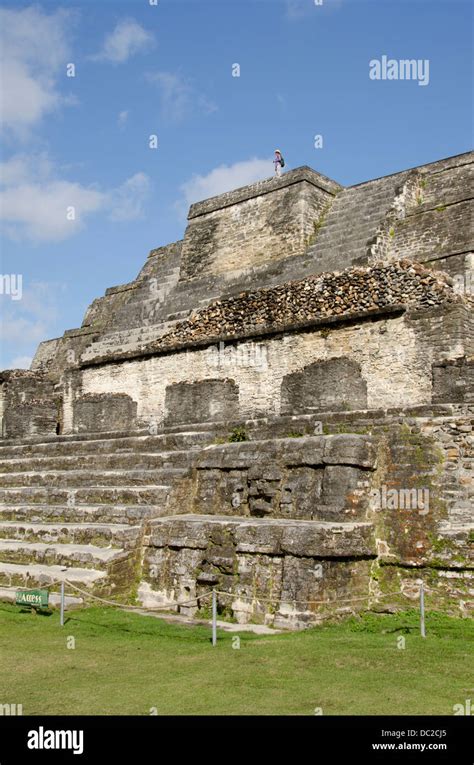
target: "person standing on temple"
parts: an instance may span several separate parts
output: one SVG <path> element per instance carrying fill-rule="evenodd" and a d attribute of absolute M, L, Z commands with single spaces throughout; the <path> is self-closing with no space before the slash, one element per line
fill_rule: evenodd
<path fill-rule="evenodd" d="M 282 176 L 281 175 L 281 168 L 283 168 L 285 164 L 283 157 L 280 150 L 276 148 L 275 153 L 275 157 L 274 161 L 275 169 L 275 175 L 278 177 Z"/>

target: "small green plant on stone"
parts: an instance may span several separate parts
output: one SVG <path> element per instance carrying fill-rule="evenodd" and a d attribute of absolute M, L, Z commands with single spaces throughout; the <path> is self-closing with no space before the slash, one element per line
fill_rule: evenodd
<path fill-rule="evenodd" d="M 312 245 L 315 241 L 321 228 L 325 222 L 325 218 L 328 211 L 331 205 L 329 204 L 324 207 L 321 213 L 319 219 L 313 221 L 313 233 L 307 238 L 306 242 L 306 246 Z"/>
<path fill-rule="evenodd" d="M 436 212 L 441 212 L 445 210 L 446 208 L 446 206 L 444 205 L 440 205 L 435 208 Z"/>
<path fill-rule="evenodd" d="M 241 442 L 248 441 L 247 435 L 244 427 L 240 426 L 241 427 L 235 427 L 231 432 L 228 438 L 228 442 L 232 443 L 237 442 Z"/>
<path fill-rule="evenodd" d="M 389 230 L 389 235 L 392 239 L 395 234 L 395 230 L 392 226 Z"/>
<path fill-rule="evenodd" d="M 287 433 L 287 435 L 288 438 L 299 438 L 304 436 L 304 434 L 300 432 L 291 432 Z"/>

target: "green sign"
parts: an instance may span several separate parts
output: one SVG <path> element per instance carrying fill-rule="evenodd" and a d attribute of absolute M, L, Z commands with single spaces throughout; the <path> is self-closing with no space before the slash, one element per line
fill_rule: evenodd
<path fill-rule="evenodd" d="M 49 594 L 48 590 L 42 590 L 36 589 L 34 590 L 20 590 L 16 592 L 16 604 L 34 607 L 44 608 L 48 606 L 48 600 Z"/>

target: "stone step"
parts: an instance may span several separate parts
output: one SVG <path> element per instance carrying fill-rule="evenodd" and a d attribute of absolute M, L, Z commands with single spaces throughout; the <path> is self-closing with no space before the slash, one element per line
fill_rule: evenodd
<path fill-rule="evenodd" d="M 368 196 L 357 195 L 349 190 L 339 196 L 336 202 L 326 216 L 326 221 L 351 220 L 353 224 L 359 219 L 364 216 L 371 217 L 380 217 L 384 212 L 390 208 L 394 200 L 394 193 L 382 194 L 375 194 Z"/>
<path fill-rule="evenodd" d="M 77 505 L 72 506 L 57 504 L 28 503 L 9 505 L 5 504 L 0 507 L 0 521 L 28 524 L 34 523 L 45 524 L 60 524 L 64 523 L 79 524 L 111 524 L 128 525 L 133 527 L 148 519 L 159 516 L 162 508 L 152 505 L 136 505 L 130 504 L 124 505 L 116 503 L 89 505 Z"/>
<path fill-rule="evenodd" d="M 53 583 L 56 591 L 60 590 L 60 582 L 67 580 L 84 589 L 90 590 L 98 586 L 103 586 L 107 580 L 107 572 L 87 568 L 69 567 L 56 565 L 24 564 L 0 562 L 0 586 L 31 588 L 48 586 Z"/>
<path fill-rule="evenodd" d="M 163 265 L 154 267 L 152 273 L 149 273 L 147 277 L 144 277 L 145 282 L 147 278 L 154 278 L 160 280 L 165 277 L 175 277 L 179 276 L 179 272 L 180 270 L 179 265 L 175 266 L 171 266 L 170 264 Z"/>
<path fill-rule="evenodd" d="M 347 256 L 352 256 L 352 263 L 355 259 L 364 257 L 368 241 L 374 237 L 379 227 L 385 221 L 385 216 L 393 202 L 395 195 L 395 185 L 393 181 L 345 190 L 336 199 L 314 242 L 307 250 L 307 255 L 317 258 L 320 264 L 327 257 L 327 270 L 332 270 L 338 265 L 333 261 L 336 255 L 345 256 L 345 266 L 347 266 Z"/>
<path fill-rule="evenodd" d="M 132 454 L 139 452 L 158 453 L 180 450 L 200 448 L 213 442 L 215 438 L 215 429 L 202 429 L 195 431 L 179 431 L 172 433 L 162 433 L 155 435 L 118 436 L 112 437 L 103 434 L 95 436 L 89 435 L 60 436 L 56 437 L 31 439 L 31 441 L 19 443 L 12 441 L 0 441 L 0 460 L 16 457 L 36 456 L 57 454 L 62 455 L 85 454 L 92 453 L 96 455 L 107 453 Z"/>
<path fill-rule="evenodd" d="M 313 273 L 319 273 L 342 271 L 349 265 L 365 265 L 368 261 L 367 247 L 363 247 L 350 249 L 342 247 L 334 247 L 322 248 L 311 253 L 313 261 Z"/>
<path fill-rule="evenodd" d="M 326 256 L 334 257 L 338 256 L 342 259 L 339 269 L 333 269 L 329 263 L 328 267 L 332 270 L 343 270 L 352 264 L 355 258 L 368 255 L 368 246 L 365 242 L 352 245 L 345 243 L 331 243 L 323 244 L 317 249 L 307 254 L 317 262 L 321 261 Z"/>
<path fill-rule="evenodd" d="M 58 455 L 48 456 L 0 459 L 0 485 L 3 473 L 41 472 L 46 471 L 95 469 L 108 470 L 145 470 L 172 469 L 179 468 L 185 470 L 191 465 L 193 458 L 193 452 L 180 450 L 172 452 L 153 453 L 143 452 L 124 454 L 83 454 L 62 456 Z"/>
<path fill-rule="evenodd" d="M 439 525 L 439 533 L 445 536 L 464 538 L 474 531 L 474 519 L 472 516 L 467 522 L 453 521 L 442 521 Z"/>
<path fill-rule="evenodd" d="M 111 352 L 123 352 L 131 350 L 137 350 L 148 343 L 158 339 L 174 328 L 163 324 L 149 326 L 145 326 L 146 319 L 142 321 L 144 322 L 140 328 L 132 329 L 123 334 L 123 338 L 119 339 L 111 335 L 104 335 L 97 341 L 89 346 L 84 352 L 81 357 L 81 362 L 86 362 Z"/>
<path fill-rule="evenodd" d="M 169 321 L 175 321 L 179 322 L 184 320 L 189 317 L 192 311 L 190 310 L 183 310 L 172 314 L 168 314 L 166 318 Z"/>
<path fill-rule="evenodd" d="M 350 238 L 354 239 L 365 239 L 369 238 L 374 234 L 380 223 L 378 215 L 377 219 L 364 221 L 360 220 L 354 225 L 354 221 L 337 221 L 322 228 L 318 237 L 319 242 L 328 239 L 346 239 Z"/>
<path fill-rule="evenodd" d="M 322 229 L 318 237 L 319 243 L 330 241 L 334 242 L 351 239 L 355 241 L 356 239 L 361 240 L 365 240 L 370 238 L 374 235 L 378 225 L 378 218 L 377 222 L 369 221 L 361 225 L 356 226 L 348 224 L 338 223 Z"/>
<path fill-rule="evenodd" d="M 67 487 L 69 489 L 84 487 L 91 489 L 106 487 L 114 487 L 118 489 L 122 487 L 159 488 L 168 488 L 169 481 L 185 475 L 186 470 L 177 468 L 160 469 L 153 470 L 141 470 L 137 469 L 117 470 L 77 470 L 73 469 L 65 470 L 49 470 L 41 473 L 33 472 L 16 472 L 4 473 L 0 475 L 0 490 L 12 487 L 42 487 L 50 489 Z"/>
<path fill-rule="evenodd" d="M 127 486 L 116 487 L 112 486 L 72 488 L 60 487 L 30 487 L 26 486 L 6 489 L 0 489 L 0 502 L 7 505 L 28 504 L 77 505 L 83 504 L 87 505 L 110 504 L 155 505 L 156 511 L 166 505 L 170 487 L 166 486 L 145 487 Z"/>
<path fill-rule="evenodd" d="M 20 540 L 20 541 L 69 544 L 92 544 L 98 547 L 106 547 L 112 544 L 123 549 L 135 546 L 140 538 L 142 531 L 140 526 L 132 526 L 124 524 L 104 523 L 73 523 L 69 522 L 57 523 L 42 523 L 0 520 L 0 539 Z"/>
<path fill-rule="evenodd" d="M 121 548 L 109 548 L 90 545 L 56 543 L 52 544 L 6 539 L 0 539 L 0 565 L 4 563 L 16 563 L 24 565 L 31 563 L 55 566 L 74 566 L 78 563 L 81 568 L 104 569 L 109 569 L 110 565 L 129 557 L 130 552 Z"/>
<path fill-rule="evenodd" d="M 98 340 L 92 343 L 91 347 L 95 347 L 101 344 L 112 343 L 119 345 L 132 340 L 149 339 L 153 339 L 173 329 L 178 321 L 160 321 L 152 323 L 145 324 L 135 327 L 130 326 L 125 329 L 118 331 L 112 331 L 102 334 Z M 154 303 L 150 300 L 150 306 L 153 307 Z M 148 319 L 148 316 L 144 316 L 143 319 Z"/>
<path fill-rule="evenodd" d="M 339 228 L 332 230 L 328 230 L 317 237 L 312 247 L 319 245 L 322 247 L 350 246 L 352 248 L 366 246 L 368 242 L 374 238 L 378 229 L 378 222 L 376 225 L 368 226 L 355 232 L 344 230 Z"/>
<path fill-rule="evenodd" d="M 233 538 L 236 553 L 286 554 L 320 557 L 376 557 L 373 523 L 367 522 L 332 522 L 308 520 L 275 519 L 186 514 L 185 515 L 162 517 L 151 522 L 147 540 L 148 546 L 158 548 L 168 547 L 193 549 L 206 547 L 206 541 L 212 538 L 213 530 L 220 527 L 228 530 Z"/>

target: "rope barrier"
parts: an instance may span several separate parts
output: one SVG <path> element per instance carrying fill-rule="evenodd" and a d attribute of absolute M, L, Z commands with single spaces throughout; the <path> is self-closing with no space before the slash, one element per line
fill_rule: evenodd
<path fill-rule="evenodd" d="M 167 605 L 151 607 L 143 606 L 138 606 L 123 604 L 105 599 L 83 590 L 70 582 L 69 580 L 63 580 L 73 589 L 91 599 L 99 601 L 108 605 L 114 606 L 128 610 L 149 611 L 169 610 L 171 608 L 186 606 L 190 604 L 204 599 L 212 595 L 212 590 L 208 591 L 208 592 L 193 598 L 191 600 L 167 604 Z"/>
<path fill-rule="evenodd" d="M 242 598 L 250 602 L 256 601 L 260 603 L 274 603 L 276 599 L 280 602 L 303 603 L 309 605 L 313 605 L 317 604 L 322 605 L 330 605 L 338 603 L 363 601 L 372 599 L 400 595 L 405 596 L 404 593 L 398 592 L 391 593 L 388 593 L 376 595 L 373 594 L 362 597 L 346 599 L 338 599 L 326 601 L 313 601 L 292 599 L 285 600 L 281 598 L 267 599 L 254 597 L 253 599 L 247 598 Z M 216 594 L 234 598 L 234 599 L 240 597 L 237 595 L 232 593 L 228 593 L 216 590 Z"/>
<path fill-rule="evenodd" d="M 340 603 L 362 602 L 373 599 L 378 599 L 388 597 L 399 596 L 408 597 L 404 592 L 397 592 L 374 594 L 369 594 L 363 597 L 313 601 L 306 600 L 274 598 L 248 597 L 243 597 L 239 594 L 224 591 L 214 590 L 217 595 L 234 599 L 246 600 L 249 604 L 253 602 L 274 604 L 274 602 L 313 605 L 332 605 Z M 82 589 L 66 579 L 58 579 L 46 585 L 41 585 L 40 589 L 49 589 L 59 583 L 63 583 L 68 585 L 76 591 L 91 599 L 108 605 L 126 609 L 126 610 L 147 611 L 154 611 L 169 610 L 170 608 L 185 607 L 207 598 L 212 595 L 212 590 L 186 601 L 171 603 L 161 606 L 143 606 L 129 605 L 102 598 Z M 11 589 L 20 590 L 30 588 L 24 587 L 11 588 Z M 73 593 L 66 593 L 67 596 L 73 597 Z"/>
<path fill-rule="evenodd" d="M 36 587 L 19 586 L 14 588 L 3 588 L 6 589 L 15 589 L 16 591 L 20 590 L 39 589 L 49 589 L 57 584 L 59 584 L 63 582 L 65 580 L 61 579 L 57 579 L 47 584 L 43 584 Z"/>
<path fill-rule="evenodd" d="M 102 598 L 84 590 L 66 579 L 52 581 L 45 587 L 49 589 L 60 581 L 61 585 L 61 604 L 60 625 L 64 626 L 64 614 L 66 593 L 64 588 L 67 583 L 74 590 L 89 599 L 128 611 L 150 612 L 159 611 L 168 611 L 172 609 L 191 605 L 212 596 L 212 645 L 216 646 L 217 636 L 217 595 L 234 599 L 241 597 L 237 594 L 213 589 L 189 600 L 152 607 L 129 605 Z M 369 601 L 373 599 L 377 600 L 382 598 L 398 596 L 407 597 L 406 593 L 398 592 L 371 594 L 362 597 L 315 601 L 293 599 L 285 601 L 280 598 L 243 598 L 249 603 L 269 603 L 274 604 L 277 599 L 280 604 L 287 602 L 294 604 L 317 605 L 330 606 L 339 604 Z M 420 586 L 420 630 L 422 638 L 426 637 L 425 626 L 425 609 L 424 602 L 425 594 L 423 580 Z"/>

